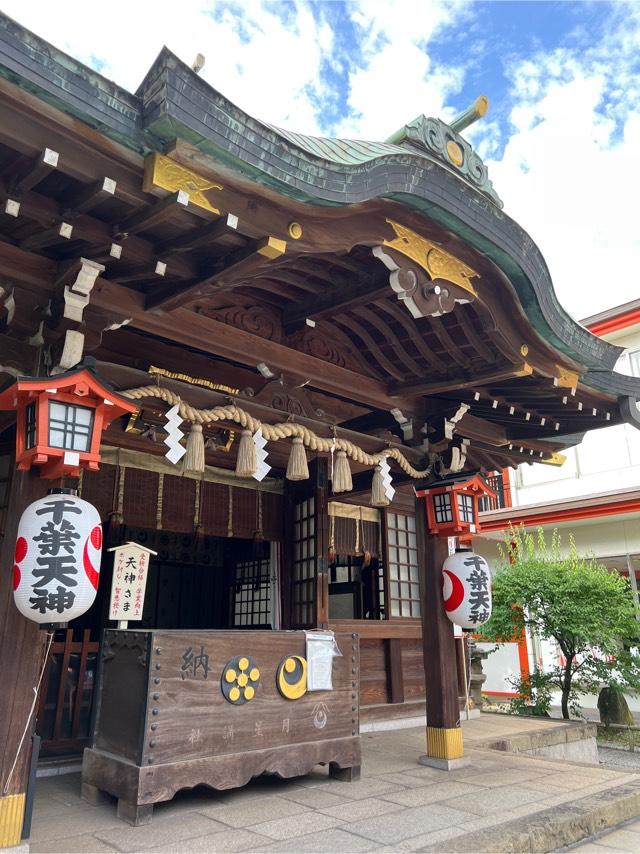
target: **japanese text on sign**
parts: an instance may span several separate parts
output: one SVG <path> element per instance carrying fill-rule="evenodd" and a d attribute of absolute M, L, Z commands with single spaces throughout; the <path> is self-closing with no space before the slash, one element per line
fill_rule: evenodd
<path fill-rule="evenodd" d="M 46 610 L 61 613 L 73 606 L 75 599 L 75 592 L 69 588 L 76 587 L 78 570 L 75 543 L 80 537 L 72 520 L 72 514 L 80 514 L 81 510 L 70 499 L 58 498 L 48 501 L 35 512 L 37 516 L 49 517 L 47 521 L 43 521 L 39 534 L 33 538 L 40 556 L 36 560 L 38 568 L 33 570 L 34 581 L 33 586 L 34 597 L 29 599 L 33 609 L 45 614 Z M 53 583 L 53 589 L 47 587 Z"/>
<path fill-rule="evenodd" d="M 489 576 L 486 567 L 486 561 L 474 555 L 464 559 L 464 567 L 474 567 L 466 579 L 470 589 L 469 602 L 470 609 L 469 618 L 472 623 L 481 624 L 487 621 L 490 615 Z"/>
<path fill-rule="evenodd" d="M 143 615 L 143 607 L 150 556 L 157 553 L 133 543 L 128 543 L 114 549 L 114 568 L 111 595 L 109 619 L 120 621 L 141 620 Z"/>

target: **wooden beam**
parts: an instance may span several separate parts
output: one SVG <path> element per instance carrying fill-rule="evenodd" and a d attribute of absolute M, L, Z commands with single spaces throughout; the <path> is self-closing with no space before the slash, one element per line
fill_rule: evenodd
<path fill-rule="evenodd" d="M 63 207 L 50 198 L 31 191 L 21 199 L 21 215 L 36 222 L 45 230 L 58 227 L 63 217 Z M 88 214 L 82 214 L 72 219 L 73 239 L 82 241 L 102 252 L 114 245 L 112 227 L 107 223 Z M 123 253 L 130 263 L 155 263 L 158 259 L 158 251 L 153 242 L 132 234 L 126 240 Z M 185 279 L 193 279 L 198 273 L 196 265 L 185 257 L 176 257 L 172 262 L 172 275 Z M 92 257 L 90 251 L 82 249 L 82 254 L 86 257 Z M 34 244 L 38 238 L 37 234 L 32 236 Z"/>
<path fill-rule="evenodd" d="M 268 235 L 260 240 L 250 241 L 246 246 L 232 252 L 211 264 L 209 268 L 197 280 L 182 286 L 169 285 L 163 288 L 154 289 L 147 297 L 146 308 L 152 310 L 170 311 L 190 301 L 203 293 L 205 289 L 213 285 L 220 287 L 226 284 L 230 284 L 229 280 L 252 272 L 266 261 L 279 257 L 286 251 L 286 242 Z"/>
<path fill-rule="evenodd" d="M 467 412 L 456 425 L 456 434 L 472 440 L 484 441 L 493 447 L 507 445 L 509 441 L 506 431 L 500 426 L 487 420 L 475 417 Z"/>
<path fill-rule="evenodd" d="M 318 320 L 329 317 L 364 303 L 369 303 L 384 295 L 392 293 L 389 283 L 389 270 L 383 269 L 379 274 L 359 279 L 355 276 L 341 278 L 338 283 L 319 294 L 296 304 L 295 309 L 284 312 L 283 321 L 286 332 L 292 331 L 304 324 L 306 319 Z"/>
<path fill-rule="evenodd" d="M 102 202 L 110 198 L 114 198 L 117 182 L 111 178 L 105 176 L 101 179 L 90 184 L 81 187 L 65 198 L 63 204 L 67 219 L 71 218 L 87 212 Z"/>
<path fill-rule="evenodd" d="M 212 243 L 218 238 L 238 230 L 238 217 L 229 213 L 226 217 L 222 217 L 212 222 L 207 223 L 173 239 L 163 242 L 162 249 L 164 254 L 179 253 L 191 250 L 204 244 Z"/>
<path fill-rule="evenodd" d="M 460 377 L 434 383 L 427 383 L 420 381 L 399 382 L 391 384 L 390 389 L 391 393 L 410 393 L 426 395 L 440 394 L 465 389 L 472 389 L 507 379 L 528 376 L 533 373 L 533 368 L 528 363 L 524 362 L 519 364 L 515 364 L 499 370 L 483 374 L 478 374 L 473 377 Z"/>
<path fill-rule="evenodd" d="M 12 197 L 19 197 L 37 185 L 57 167 L 59 156 L 58 152 L 46 147 L 38 156 L 34 158 L 22 169 L 20 169 L 11 181 L 9 188 L 9 192 Z"/>
<path fill-rule="evenodd" d="M 137 282 L 148 282 L 158 278 L 164 278 L 167 272 L 167 262 L 158 260 L 149 264 L 139 265 L 131 265 L 131 264 L 119 266 L 113 270 L 113 279 L 118 282 L 124 283 Z M 171 274 L 174 271 L 170 270 Z"/>
<path fill-rule="evenodd" d="M 169 315 L 157 315 L 145 310 L 144 296 L 138 292 L 99 278 L 93 287 L 91 305 L 119 317 L 132 317 L 131 326 L 204 353 L 210 353 L 239 364 L 255 368 L 258 362 L 265 361 L 274 371 L 280 371 L 299 378 L 315 389 L 371 407 L 390 409 L 399 405 L 409 418 L 415 411 L 415 400 L 409 396 L 405 398 L 388 395 L 386 383 L 236 328 L 183 308 L 177 309 Z M 57 264 L 50 259 L 26 252 L 13 245 L 0 242 L 0 269 L 5 280 L 50 296 L 57 273 Z"/>
<path fill-rule="evenodd" d="M 26 250 L 36 250 L 48 247 L 65 240 L 71 240 L 73 233 L 73 225 L 62 220 L 60 223 L 53 227 L 36 233 L 20 241 L 20 247 Z"/>
<path fill-rule="evenodd" d="M 150 207 L 139 210 L 124 218 L 113 227 L 113 234 L 118 239 L 150 228 L 167 219 L 182 207 L 184 209 L 188 208 L 189 194 L 181 190 L 178 190 Z"/>

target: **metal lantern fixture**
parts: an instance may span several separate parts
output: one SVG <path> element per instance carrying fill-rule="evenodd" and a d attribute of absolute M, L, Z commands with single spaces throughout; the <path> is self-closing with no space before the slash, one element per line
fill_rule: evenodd
<path fill-rule="evenodd" d="M 443 480 L 416 494 L 421 497 L 426 497 L 427 520 L 429 532 L 441 536 L 458 536 L 477 533 L 480 529 L 478 518 L 478 502 L 481 497 L 496 497 L 496 493 L 489 487 L 481 475 L 475 474 L 464 479 L 451 479 Z"/>
<path fill-rule="evenodd" d="M 40 477 L 55 478 L 63 476 L 78 476 L 81 469 L 98 470 L 100 458 L 99 450 L 102 432 L 114 419 L 137 410 L 137 406 L 106 388 L 89 368 L 83 367 L 56 376 L 45 378 L 20 378 L 0 395 L 0 410 L 17 410 L 16 465 L 19 470 L 27 470 L 34 466 L 40 466 Z"/>

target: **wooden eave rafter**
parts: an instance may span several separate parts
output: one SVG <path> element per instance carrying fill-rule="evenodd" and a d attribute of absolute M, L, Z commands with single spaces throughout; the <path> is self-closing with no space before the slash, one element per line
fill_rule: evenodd
<path fill-rule="evenodd" d="M 56 230 L 56 225 L 62 221 L 64 216 L 64 207 L 53 199 L 30 190 L 21 201 L 21 216 L 36 223 L 47 233 Z M 80 214 L 73 222 L 73 240 L 83 242 L 95 247 L 106 247 L 115 241 L 111 225 L 88 214 Z M 125 240 L 122 258 L 141 265 L 150 264 L 159 259 L 159 252 L 152 242 L 136 235 L 131 235 Z M 184 278 L 196 277 L 197 269 L 191 261 L 181 257 L 176 257 L 171 260 L 171 270 L 174 275 Z M 7 190 L 0 187 L 0 199 L 7 198 Z M 25 249 L 36 249 L 36 245 L 29 246 L 26 239 L 22 244 Z M 38 233 L 30 243 L 38 243 Z M 117 277 L 117 268 L 113 271 Z"/>
<path fill-rule="evenodd" d="M 181 286 L 170 285 L 155 289 L 149 293 L 145 302 L 145 309 L 168 312 L 174 310 L 203 294 L 206 289 L 210 290 L 215 287 L 222 287 L 226 282 L 227 288 L 233 287 L 229 280 L 232 276 L 236 278 L 249 275 L 264 264 L 265 260 L 274 259 L 285 252 L 286 242 L 270 236 L 258 240 L 252 240 L 246 246 L 232 252 L 220 259 L 211 263 L 206 271 L 202 271 L 194 281 Z"/>
<path fill-rule="evenodd" d="M 394 392 L 400 394 L 417 394 L 429 396 L 464 389 L 475 389 L 506 379 L 528 376 L 533 373 L 533 368 L 526 361 L 484 374 L 477 374 L 473 376 L 454 378 L 433 383 L 426 383 L 422 381 L 405 381 L 392 384 L 390 388 Z"/>
<path fill-rule="evenodd" d="M 274 370 L 299 376 L 313 387 L 339 397 L 350 397 L 357 402 L 386 409 L 401 405 L 410 413 L 415 409 L 415 398 L 393 398 L 387 393 L 387 384 L 280 344 L 251 334 L 183 308 L 176 309 L 169 314 L 157 315 L 145 310 L 144 295 L 99 277 L 92 291 L 92 305 L 118 317 L 131 317 L 131 326 L 172 341 L 255 368 L 257 362 L 264 361 Z M 58 272 L 58 265 L 52 260 L 0 242 L 0 266 L 6 279 L 19 283 L 45 296 L 50 293 Z"/>
<path fill-rule="evenodd" d="M 286 331 L 294 330 L 304 323 L 308 318 L 315 321 L 334 316 L 365 303 L 373 302 L 389 293 L 389 275 L 387 269 L 381 268 L 379 273 L 360 278 L 355 283 L 352 277 L 339 277 L 338 283 L 333 276 L 334 285 L 301 302 L 297 302 L 294 308 L 286 309 L 283 314 L 283 325 Z"/>

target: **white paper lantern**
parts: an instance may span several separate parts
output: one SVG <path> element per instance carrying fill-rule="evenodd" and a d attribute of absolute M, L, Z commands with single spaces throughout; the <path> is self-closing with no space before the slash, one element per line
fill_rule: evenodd
<path fill-rule="evenodd" d="M 491 615 L 491 574 L 486 560 L 470 551 L 459 551 L 445 559 L 443 566 L 443 597 L 446 614 L 451 621 L 465 629 L 472 631 L 488 621 Z"/>
<path fill-rule="evenodd" d="M 102 541 L 102 530 L 100 516 L 93 505 L 72 494 L 54 493 L 38 500 L 27 507 L 20 520 L 17 534 L 13 572 L 14 601 L 19 611 L 27 618 L 41 624 L 67 622 L 80 616 L 90 608 L 95 598 L 99 581 Z"/>

